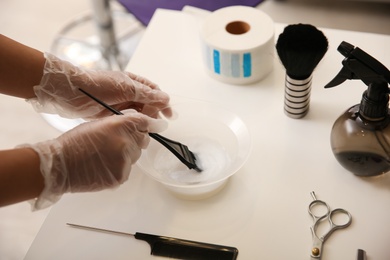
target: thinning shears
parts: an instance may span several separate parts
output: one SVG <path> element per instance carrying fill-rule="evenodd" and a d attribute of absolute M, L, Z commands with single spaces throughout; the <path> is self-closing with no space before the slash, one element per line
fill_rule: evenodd
<path fill-rule="evenodd" d="M 310 192 L 313 200 L 309 205 L 308 212 L 312 216 L 313 220 L 313 224 L 310 228 L 312 233 L 312 239 L 311 260 L 317 260 L 322 258 L 323 249 L 323 245 L 328 237 L 336 230 L 345 228 L 349 226 L 352 221 L 352 217 L 350 213 L 344 209 L 338 208 L 331 210 L 327 203 L 321 200 L 318 200 L 314 192 Z M 319 226 L 322 222 L 328 222 L 329 227 L 327 231 L 322 235 L 318 235 L 317 231 Z M 336 215 L 342 215 L 342 220 L 339 220 L 339 217 L 335 220 Z"/>

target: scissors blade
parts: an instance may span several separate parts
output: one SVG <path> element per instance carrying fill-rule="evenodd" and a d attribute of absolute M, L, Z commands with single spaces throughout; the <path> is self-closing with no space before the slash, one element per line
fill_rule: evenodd
<path fill-rule="evenodd" d="M 311 255 L 310 253 L 311 258 L 309 259 L 314 260 L 314 259 L 316 260 L 321 259 L 322 255 L 323 245 L 323 240 L 316 235 L 313 227 L 311 227 L 313 243 L 312 241 Z"/>

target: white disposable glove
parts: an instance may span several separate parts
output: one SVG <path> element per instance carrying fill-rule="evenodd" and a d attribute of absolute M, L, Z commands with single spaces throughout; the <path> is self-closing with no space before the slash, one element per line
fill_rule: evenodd
<path fill-rule="evenodd" d="M 126 110 L 123 115 L 114 115 L 90 122 L 84 123 L 76 127 L 53 140 L 46 141 L 31 145 L 24 145 L 24 147 L 30 147 L 38 153 L 40 160 L 40 167 L 45 183 L 44 189 L 40 195 L 32 204 L 33 210 L 47 207 L 58 201 L 63 193 L 70 192 L 82 192 L 97 191 L 118 186 L 128 179 L 132 165 L 137 161 L 141 153 L 141 149 L 146 148 L 150 139 L 148 132 L 156 132 L 163 131 L 167 126 L 166 121 L 159 119 L 154 119 L 133 110 Z"/>
<path fill-rule="evenodd" d="M 156 115 L 156 112 L 168 107 L 169 97 L 165 92 L 161 91 L 157 85 L 144 78 L 143 78 L 128 72 L 99 70 L 88 70 L 77 67 L 66 61 L 62 60 L 51 54 L 45 53 L 46 62 L 44 68 L 43 76 L 39 85 L 33 87 L 36 97 L 28 100 L 38 112 L 54 114 L 69 118 L 78 118 L 93 119 L 113 114 L 78 90 L 81 88 L 118 110 L 133 109 L 148 115 Z M 167 109 L 163 111 L 168 117 L 171 112 Z"/>

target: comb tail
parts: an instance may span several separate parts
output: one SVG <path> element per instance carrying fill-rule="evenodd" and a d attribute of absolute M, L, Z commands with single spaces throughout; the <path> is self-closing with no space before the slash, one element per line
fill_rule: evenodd
<path fill-rule="evenodd" d="M 155 235 L 142 233 L 137 232 L 134 237 L 139 240 L 145 241 L 150 245 L 151 249 L 151 254 L 157 256 L 170 257 L 182 259 L 195 260 L 233 260 L 237 259 L 238 253 L 238 248 L 199 242 L 193 241 L 174 238 Z"/>

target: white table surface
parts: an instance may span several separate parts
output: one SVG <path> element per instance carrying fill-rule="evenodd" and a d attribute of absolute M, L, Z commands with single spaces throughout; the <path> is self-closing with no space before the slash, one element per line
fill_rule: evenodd
<path fill-rule="evenodd" d="M 206 75 L 201 58 L 197 29 L 198 21 L 191 15 L 175 11 L 159 10 L 155 15 L 127 69 L 151 79 L 171 95 L 173 100 L 178 96 L 189 97 L 214 102 L 236 112 L 249 127 L 253 141 L 253 148 L 248 160 L 241 170 L 234 175 L 222 191 L 209 199 L 194 201 L 183 200 L 175 197 L 156 182 L 134 167 L 128 182 L 117 189 L 93 193 L 65 195 L 52 209 L 26 256 L 25 260 L 65 259 L 160 259 L 151 255 L 148 243 L 128 237 L 77 229 L 66 226 L 67 222 L 82 224 L 128 232 L 143 232 L 238 247 L 240 259 L 309 259 L 312 239 L 309 227 L 313 222 L 307 211 L 311 199 L 310 192 L 315 191 L 318 198 L 327 202 L 331 208 L 343 207 L 353 215 L 353 222 L 351 226 L 335 233 L 326 241 L 322 260 L 355 259 L 358 247 L 366 250 L 369 260 L 384 260 L 390 257 L 390 174 L 368 179 L 357 177 L 343 169 L 334 158 L 329 143 L 330 130 L 337 117 L 350 106 L 360 102 L 361 93 L 366 87 L 359 81 L 348 81 L 336 88 L 326 90 L 322 87 L 334 77 L 341 68 L 342 55 L 337 52 L 337 47 L 343 40 L 361 48 L 390 67 L 390 36 L 327 29 L 322 28 L 329 41 L 329 51 L 314 72 L 310 112 L 304 119 L 290 119 L 283 113 L 284 70 L 275 53 L 275 66 L 273 72 L 265 79 L 252 85 L 240 86 L 221 83 Z M 276 24 L 275 40 L 285 25 Z"/>

